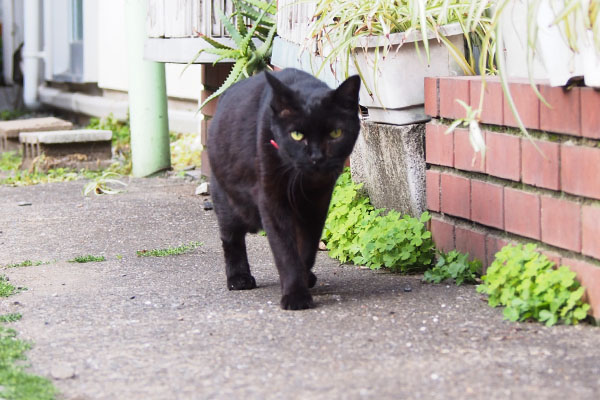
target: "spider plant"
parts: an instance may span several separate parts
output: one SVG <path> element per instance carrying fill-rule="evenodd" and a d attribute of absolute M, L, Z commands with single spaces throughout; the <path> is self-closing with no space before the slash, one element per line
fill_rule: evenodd
<path fill-rule="evenodd" d="M 117 179 L 120 175 L 114 172 L 106 171 L 101 175 L 97 177 L 84 186 L 83 191 L 83 195 L 86 196 L 93 192 L 95 195 L 108 194 L 114 194 L 121 193 L 123 190 L 115 188 L 115 185 L 127 186 L 127 184 Z"/>
<path fill-rule="evenodd" d="M 215 55 L 218 57 L 214 64 L 225 59 L 234 60 L 234 64 L 228 76 L 222 85 L 200 105 L 200 109 L 224 92 L 235 83 L 251 76 L 267 68 L 270 60 L 273 40 L 276 32 L 276 22 L 272 17 L 277 11 L 276 4 L 273 0 L 269 3 L 259 0 L 232 0 L 235 10 L 231 16 L 227 16 L 218 7 L 214 10 L 236 46 L 229 46 L 219 42 L 203 34 L 199 34 L 211 47 L 201 49 L 195 56 L 188 65 L 194 62 L 203 52 Z M 255 40 L 263 43 L 259 47 L 255 44 Z"/>
<path fill-rule="evenodd" d="M 366 51 L 364 38 L 377 37 L 377 45 L 375 49 L 374 73 L 376 73 L 378 62 L 385 59 L 394 44 L 391 39 L 391 34 L 403 32 L 406 38 L 416 35 L 422 40 L 414 42 L 416 51 L 420 52 L 421 43 L 429 64 L 429 40 L 432 36 L 445 45 L 464 73 L 470 75 L 475 74 L 477 62 L 473 50 L 474 45 L 481 46 L 494 39 L 489 33 L 490 23 L 487 11 L 492 3 L 488 0 L 364 0 L 325 0 L 318 3 L 311 25 L 310 34 L 304 48 L 315 45 L 318 54 L 324 57 L 324 61 L 316 73 L 318 76 L 327 64 L 333 68 L 337 62 L 341 62 L 344 78 L 348 76 L 351 61 L 365 84 L 363 74 L 356 60 L 357 48 Z M 468 51 L 466 56 L 447 39 L 443 32 L 442 26 L 457 22 L 462 28 L 467 45 Z M 483 66 L 489 70 L 494 70 L 493 52 L 485 53 L 489 60 Z M 366 90 L 372 95 L 371 87 Z"/>

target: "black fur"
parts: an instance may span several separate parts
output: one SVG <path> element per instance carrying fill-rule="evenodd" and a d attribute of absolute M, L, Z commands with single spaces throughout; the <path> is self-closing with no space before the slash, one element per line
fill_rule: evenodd
<path fill-rule="evenodd" d="M 250 273 L 245 244 L 245 235 L 249 232 L 254 233 L 263 227 L 266 232 L 279 274 L 282 291 L 281 308 L 294 310 L 312 307 L 313 303 L 309 288 L 314 286 L 317 278 L 311 271 L 314 263 L 334 184 L 352 150 L 359 132 L 358 99 L 360 80 L 357 76 L 350 77 L 335 90 L 307 73 L 292 68 L 273 73 L 265 72 L 235 84 L 222 95 L 208 133 L 208 151 L 212 171 L 211 188 L 215 210 L 218 218 L 226 265 L 227 285 L 230 290 L 254 289 L 257 283 Z M 303 140 L 296 141 L 289 134 L 294 131 L 304 134 Z M 341 128 L 341 138 L 332 138 L 329 133 Z"/>

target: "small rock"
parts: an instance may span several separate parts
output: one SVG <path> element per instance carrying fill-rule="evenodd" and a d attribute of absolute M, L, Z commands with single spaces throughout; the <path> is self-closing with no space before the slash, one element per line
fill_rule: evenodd
<path fill-rule="evenodd" d="M 200 170 L 195 170 L 195 169 L 193 170 L 185 171 L 185 177 L 190 178 L 193 180 L 200 180 L 202 175 L 202 174 Z"/>
<path fill-rule="evenodd" d="M 63 380 L 70 379 L 75 377 L 75 368 L 69 364 L 63 363 L 59 363 L 54 365 L 51 369 L 51 376 L 55 379 Z"/>
<path fill-rule="evenodd" d="M 322 241 L 320 241 L 318 247 L 319 250 L 322 251 L 327 251 L 327 247 L 325 243 Z"/>
<path fill-rule="evenodd" d="M 207 200 L 205 200 L 203 204 L 204 211 L 205 210 L 211 210 L 213 209 L 213 205 L 211 201 Z"/>
<path fill-rule="evenodd" d="M 195 193 L 197 195 L 209 195 L 209 183 L 207 182 L 203 182 L 196 188 Z"/>
<path fill-rule="evenodd" d="M 19 201 L 18 206 L 30 206 L 33 204 L 30 202 L 20 202 Z"/>
<path fill-rule="evenodd" d="M 412 292 L 412 287 L 408 284 L 406 284 L 403 289 L 405 293 L 406 292 Z"/>

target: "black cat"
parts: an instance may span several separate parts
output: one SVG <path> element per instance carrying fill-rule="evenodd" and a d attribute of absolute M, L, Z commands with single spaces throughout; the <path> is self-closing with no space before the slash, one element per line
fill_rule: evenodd
<path fill-rule="evenodd" d="M 309 288 L 314 286 L 317 278 L 311 271 L 315 261 L 318 246 L 335 182 L 352 150 L 359 133 L 358 100 L 360 81 L 358 76 L 350 77 L 335 90 L 309 74 L 296 69 L 287 69 L 274 73 L 264 72 L 235 84 L 221 96 L 208 133 L 208 151 L 212 171 L 211 188 L 215 210 L 218 218 L 226 265 L 227 285 L 231 291 L 256 288 L 255 278 L 251 275 L 244 238 L 247 232 L 255 233 L 263 227 L 266 232 L 279 274 L 282 289 L 281 308 L 294 310 L 312 307 L 313 303 Z"/>

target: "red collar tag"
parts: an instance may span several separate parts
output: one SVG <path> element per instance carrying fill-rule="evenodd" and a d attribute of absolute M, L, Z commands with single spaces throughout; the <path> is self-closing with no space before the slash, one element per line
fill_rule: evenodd
<path fill-rule="evenodd" d="M 277 143 L 272 139 L 271 138 L 270 142 L 273 146 L 275 149 L 279 150 L 279 147 Z"/>

